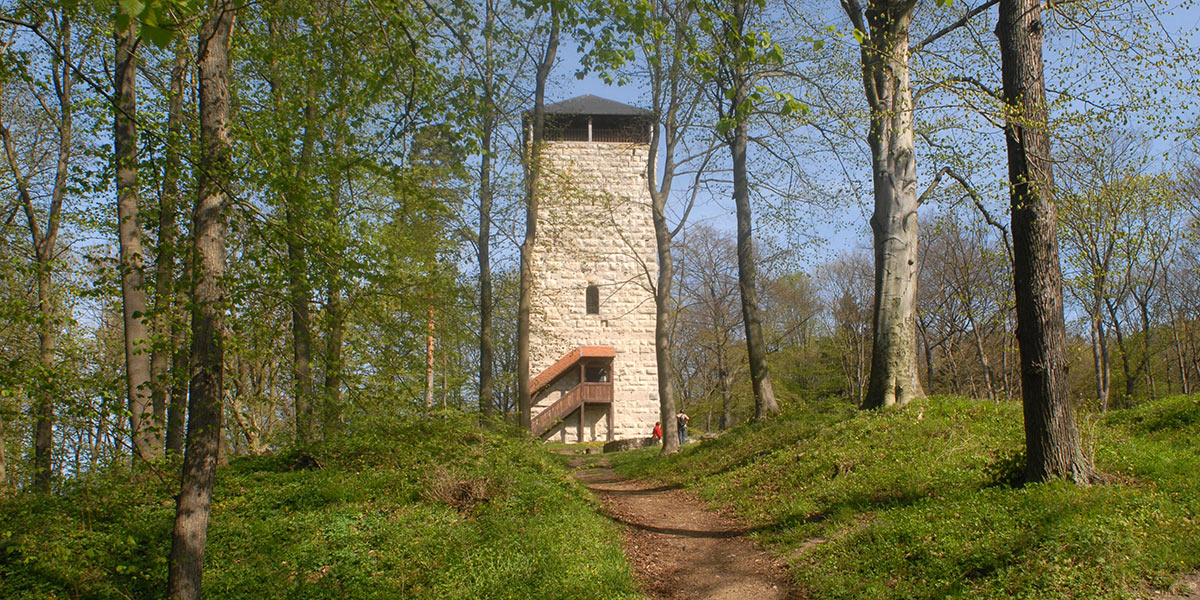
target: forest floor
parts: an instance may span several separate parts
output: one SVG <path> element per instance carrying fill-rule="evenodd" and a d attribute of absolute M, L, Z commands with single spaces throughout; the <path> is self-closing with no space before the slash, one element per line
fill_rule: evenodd
<path fill-rule="evenodd" d="M 802 597 L 794 590 L 784 563 L 761 549 L 745 536 L 752 531 L 727 516 L 711 510 L 676 486 L 668 486 L 652 480 L 631 480 L 614 473 L 606 457 L 594 460 L 575 458 L 570 461 L 576 477 L 598 497 L 607 516 L 625 526 L 622 544 L 645 594 L 657 600 L 716 600 L 752 598 L 770 600 L 788 600 Z"/>

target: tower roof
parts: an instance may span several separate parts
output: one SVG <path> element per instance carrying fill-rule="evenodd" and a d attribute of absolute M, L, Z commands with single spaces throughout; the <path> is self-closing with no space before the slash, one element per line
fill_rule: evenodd
<path fill-rule="evenodd" d="M 550 115 L 593 115 L 612 116 L 649 117 L 653 115 L 650 111 L 593 95 L 587 94 L 550 104 L 545 106 L 545 114 Z"/>

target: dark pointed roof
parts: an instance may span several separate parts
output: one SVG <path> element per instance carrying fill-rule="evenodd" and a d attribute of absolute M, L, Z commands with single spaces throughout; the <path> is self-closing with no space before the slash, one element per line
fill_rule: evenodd
<path fill-rule="evenodd" d="M 592 115 L 649 117 L 653 114 L 647 110 L 611 100 L 588 94 L 551 104 L 545 105 L 545 113 L 549 115 Z"/>

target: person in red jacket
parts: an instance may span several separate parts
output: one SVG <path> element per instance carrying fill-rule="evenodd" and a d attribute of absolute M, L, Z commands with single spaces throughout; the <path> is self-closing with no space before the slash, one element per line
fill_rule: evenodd
<path fill-rule="evenodd" d="M 654 426 L 652 434 L 652 438 L 657 442 L 661 442 L 662 438 L 661 422 L 656 422 L 655 426 Z"/>

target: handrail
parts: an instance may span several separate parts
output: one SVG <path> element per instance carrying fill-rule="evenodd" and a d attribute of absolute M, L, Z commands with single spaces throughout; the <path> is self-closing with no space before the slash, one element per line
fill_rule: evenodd
<path fill-rule="evenodd" d="M 586 404 L 611 404 L 613 400 L 613 382 L 583 382 L 565 393 L 556 401 L 531 419 L 531 432 L 536 436 L 540 437 L 555 424 Z"/>
<path fill-rule="evenodd" d="M 616 354 L 616 348 L 611 346 L 590 346 L 584 345 L 575 348 L 568 352 L 556 362 L 531 379 L 531 393 L 535 394 L 569 372 L 570 368 L 584 358 L 613 358 Z"/>
<path fill-rule="evenodd" d="M 535 436 L 540 437 L 556 423 L 564 418 L 583 405 L 583 395 L 579 385 L 564 394 L 556 401 L 533 418 L 531 422 L 531 431 Z"/>

